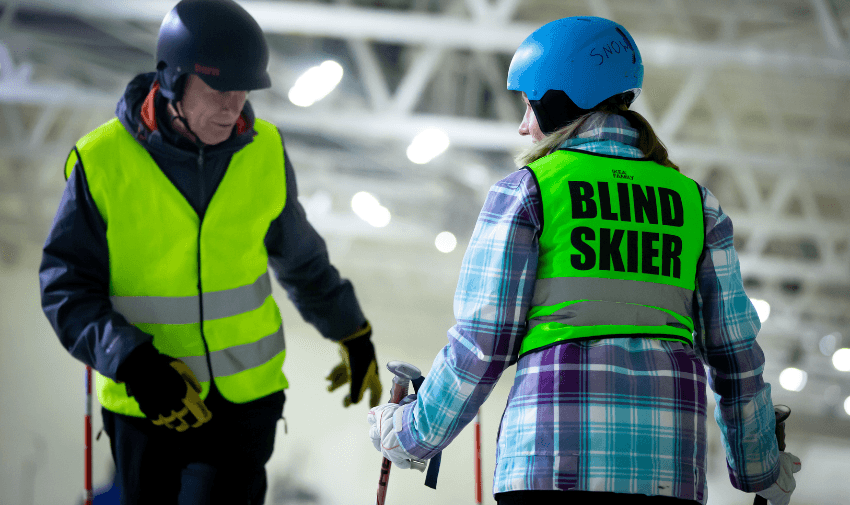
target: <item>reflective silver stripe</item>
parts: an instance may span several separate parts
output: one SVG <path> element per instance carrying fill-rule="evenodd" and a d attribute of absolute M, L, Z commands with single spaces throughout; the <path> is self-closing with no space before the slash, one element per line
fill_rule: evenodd
<path fill-rule="evenodd" d="M 229 290 L 203 293 L 204 320 L 210 320 L 223 318 L 252 311 L 260 307 L 272 292 L 269 274 L 267 272 L 262 275 L 252 284 Z"/>
<path fill-rule="evenodd" d="M 261 365 L 269 361 L 285 349 L 285 344 L 282 325 L 276 332 L 252 343 L 231 347 L 223 350 L 212 352 L 210 355 L 214 376 L 221 377 L 232 375 Z"/>
<path fill-rule="evenodd" d="M 285 349 L 285 343 L 282 325 L 276 332 L 251 343 L 232 347 L 210 353 L 210 359 L 215 377 L 225 377 L 257 367 L 271 360 Z M 199 382 L 211 381 L 207 365 L 206 356 L 191 356 L 179 358 L 192 370 Z"/>
<path fill-rule="evenodd" d="M 552 278 L 536 279 L 532 306 L 553 306 L 570 300 L 596 300 L 629 304 L 639 301 L 641 305 L 659 307 L 674 312 L 683 317 L 691 317 L 693 290 L 662 284 L 648 284 L 640 281 L 577 277 L 560 277 Z M 609 306 L 606 310 L 612 311 L 617 307 Z M 576 305 L 572 305 L 572 310 L 576 311 Z"/>
<path fill-rule="evenodd" d="M 185 362 L 187 366 L 191 369 L 196 378 L 200 382 L 208 382 L 210 378 L 205 354 L 202 356 L 191 356 L 178 358 Z"/>
<path fill-rule="evenodd" d="M 198 296 L 178 297 L 155 297 L 133 296 L 110 296 L 114 310 L 120 313 L 131 323 L 183 324 L 198 323 L 200 318 Z"/>
<path fill-rule="evenodd" d="M 110 296 L 114 309 L 123 315 L 131 323 L 168 324 L 187 324 L 200 322 L 199 296 L 177 297 L 133 296 Z M 266 272 L 253 283 L 233 289 L 203 293 L 204 320 L 210 320 L 224 318 L 248 312 L 259 308 L 272 293 L 270 275 Z"/>
<path fill-rule="evenodd" d="M 621 325 L 648 326 L 671 326 L 679 328 L 686 328 L 677 319 L 670 314 L 654 308 L 635 304 L 604 301 L 586 301 L 572 304 L 559 310 L 551 315 L 536 317 L 528 321 L 530 328 L 553 321 L 572 326 Z"/>

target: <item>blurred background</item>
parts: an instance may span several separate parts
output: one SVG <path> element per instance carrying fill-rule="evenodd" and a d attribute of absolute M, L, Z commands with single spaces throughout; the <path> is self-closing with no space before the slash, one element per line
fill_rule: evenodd
<path fill-rule="evenodd" d="M 372 321 L 379 362 L 405 359 L 427 372 L 453 321 L 452 300 L 463 253 L 489 186 L 515 169 L 513 157 L 531 142 L 516 133 L 524 109 L 520 98 L 504 88 L 510 57 L 523 39 L 542 24 L 568 15 L 599 15 L 624 24 L 636 39 L 646 66 L 644 90 L 633 107 L 648 118 L 684 172 L 714 192 L 735 224 L 735 240 L 748 293 L 764 321 L 759 341 L 766 354 L 765 379 L 771 383 L 774 401 L 792 407 L 787 432 L 787 448 L 804 460 L 793 504 L 850 504 L 850 144 L 850 2 L 843 0 L 247 0 L 240 2 L 262 25 L 273 51 L 270 67 L 274 87 L 248 96 L 259 116 L 275 122 L 283 132 L 309 219 L 327 240 L 332 262 L 352 281 L 368 318 Z M 138 73 L 153 71 L 157 29 L 174 0 L 0 0 L 0 505 L 80 504 L 83 487 L 84 366 L 67 355 L 41 312 L 37 274 L 42 245 L 63 190 L 62 166 L 75 140 L 111 117 L 126 83 Z M 325 392 L 324 376 L 338 359 L 336 348 L 302 320 L 277 286 L 274 293 L 283 311 L 288 352 L 285 370 L 291 385 L 269 473 L 268 504 L 374 504 L 381 458 L 367 438 L 366 406 L 342 409 L 342 394 Z M 427 489 L 419 472 L 393 470 L 387 504 L 474 503 L 473 437 L 470 425 L 445 452 L 438 490 Z M 505 374 L 481 412 L 484 503 L 494 503 L 491 490 L 497 428 L 513 377 L 513 369 Z M 716 424 L 710 418 L 709 505 L 750 504 L 753 498 L 730 486 Z M 94 443 L 95 486 L 108 484 L 112 470 L 107 436 Z M 384 370 L 381 375 L 387 391 L 391 375 Z"/>

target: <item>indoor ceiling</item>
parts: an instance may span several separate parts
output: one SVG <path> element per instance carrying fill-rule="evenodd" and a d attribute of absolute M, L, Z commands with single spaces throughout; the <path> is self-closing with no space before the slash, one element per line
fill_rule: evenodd
<path fill-rule="evenodd" d="M 640 48 L 646 69 L 644 88 L 634 107 L 649 119 L 682 171 L 713 191 L 733 220 L 742 272 L 750 296 L 771 301 L 772 313 L 763 330 L 765 350 L 789 365 L 805 362 L 816 371 L 809 378 L 850 395 L 848 374 L 834 371 L 820 345 L 825 334 L 839 335 L 836 345 L 850 346 L 850 74 L 850 2 L 843 0 L 430 0 L 248 1 L 241 2 L 263 26 L 273 52 L 270 67 L 274 87 L 249 96 L 257 112 L 280 126 L 297 172 L 301 198 L 314 224 L 325 236 L 373 240 L 388 246 L 430 244 L 437 233 L 447 229 L 466 242 L 490 184 L 516 168 L 512 158 L 530 142 L 516 132 L 523 110 L 519 97 L 505 89 L 507 68 L 515 48 L 537 27 L 553 19 L 576 15 L 598 15 L 618 21 L 629 29 Z M 42 243 L 63 187 L 60 167 L 75 140 L 111 116 L 118 96 L 134 74 L 152 70 L 158 26 L 173 0 L 0 0 L 0 257 L 7 263 L 38 261 L 23 254 L 23 245 Z M 287 90 L 303 71 L 327 59 L 337 60 L 345 70 L 341 83 L 327 98 L 306 109 L 287 100 Z M 448 151 L 426 165 L 413 164 L 404 153 L 415 134 L 432 127 L 444 130 L 451 142 Z M 391 225 L 376 229 L 353 215 L 349 205 L 353 193 L 363 190 L 373 193 L 392 213 Z"/>

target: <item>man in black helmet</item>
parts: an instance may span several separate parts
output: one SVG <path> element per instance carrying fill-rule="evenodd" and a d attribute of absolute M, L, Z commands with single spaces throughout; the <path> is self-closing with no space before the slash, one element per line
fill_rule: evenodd
<path fill-rule="evenodd" d="M 370 405 L 377 405 L 381 391 L 370 327 L 360 308 L 351 284 L 330 264 L 325 243 L 307 221 L 298 200 L 294 174 L 277 128 L 255 116 L 246 93 L 270 86 L 267 45 L 257 22 L 233 0 L 183 0 L 166 15 L 159 33 L 156 71 L 139 75 L 130 82 L 112 120 L 83 137 L 72 149 L 64 169 L 68 182 L 44 249 L 40 275 L 43 309 L 63 345 L 74 357 L 97 370 L 97 389 L 124 503 L 263 503 L 266 487 L 265 464 L 272 454 L 277 420 L 281 417 L 287 383 L 281 368 L 286 354 L 281 318 L 271 291 L 269 267 L 303 317 L 325 337 L 338 343 L 342 360 L 328 375 L 330 392 L 349 383 L 344 406 L 359 402 L 370 388 Z"/>

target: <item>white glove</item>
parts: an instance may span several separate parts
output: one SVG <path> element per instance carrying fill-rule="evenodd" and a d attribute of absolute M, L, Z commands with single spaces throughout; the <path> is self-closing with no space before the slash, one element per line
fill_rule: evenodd
<path fill-rule="evenodd" d="M 796 483 L 793 474 L 799 472 L 801 468 L 801 462 L 799 458 L 788 452 L 780 452 L 779 460 L 781 469 L 777 481 L 770 487 L 762 491 L 757 492 L 758 495 L 764 497 L 772 505 L 788 505 L 792 494 L 796 487 Z"/>
<path fill-rule="evenodd" d="M 379 451 L 397 467 L 403 469 L 410 469 L 412 460 L 423 464 L 422 460 L 414 458 L 401 446 L 397 434 L 403 428 L 403 419 L 404 407 L 391 403 L 372 407 L 367 416 L 367 420 L 370 424 L 369 435 L 375 448 Z M 421 471 L 425 470 L 423 465 L 414 465 Z"/>

